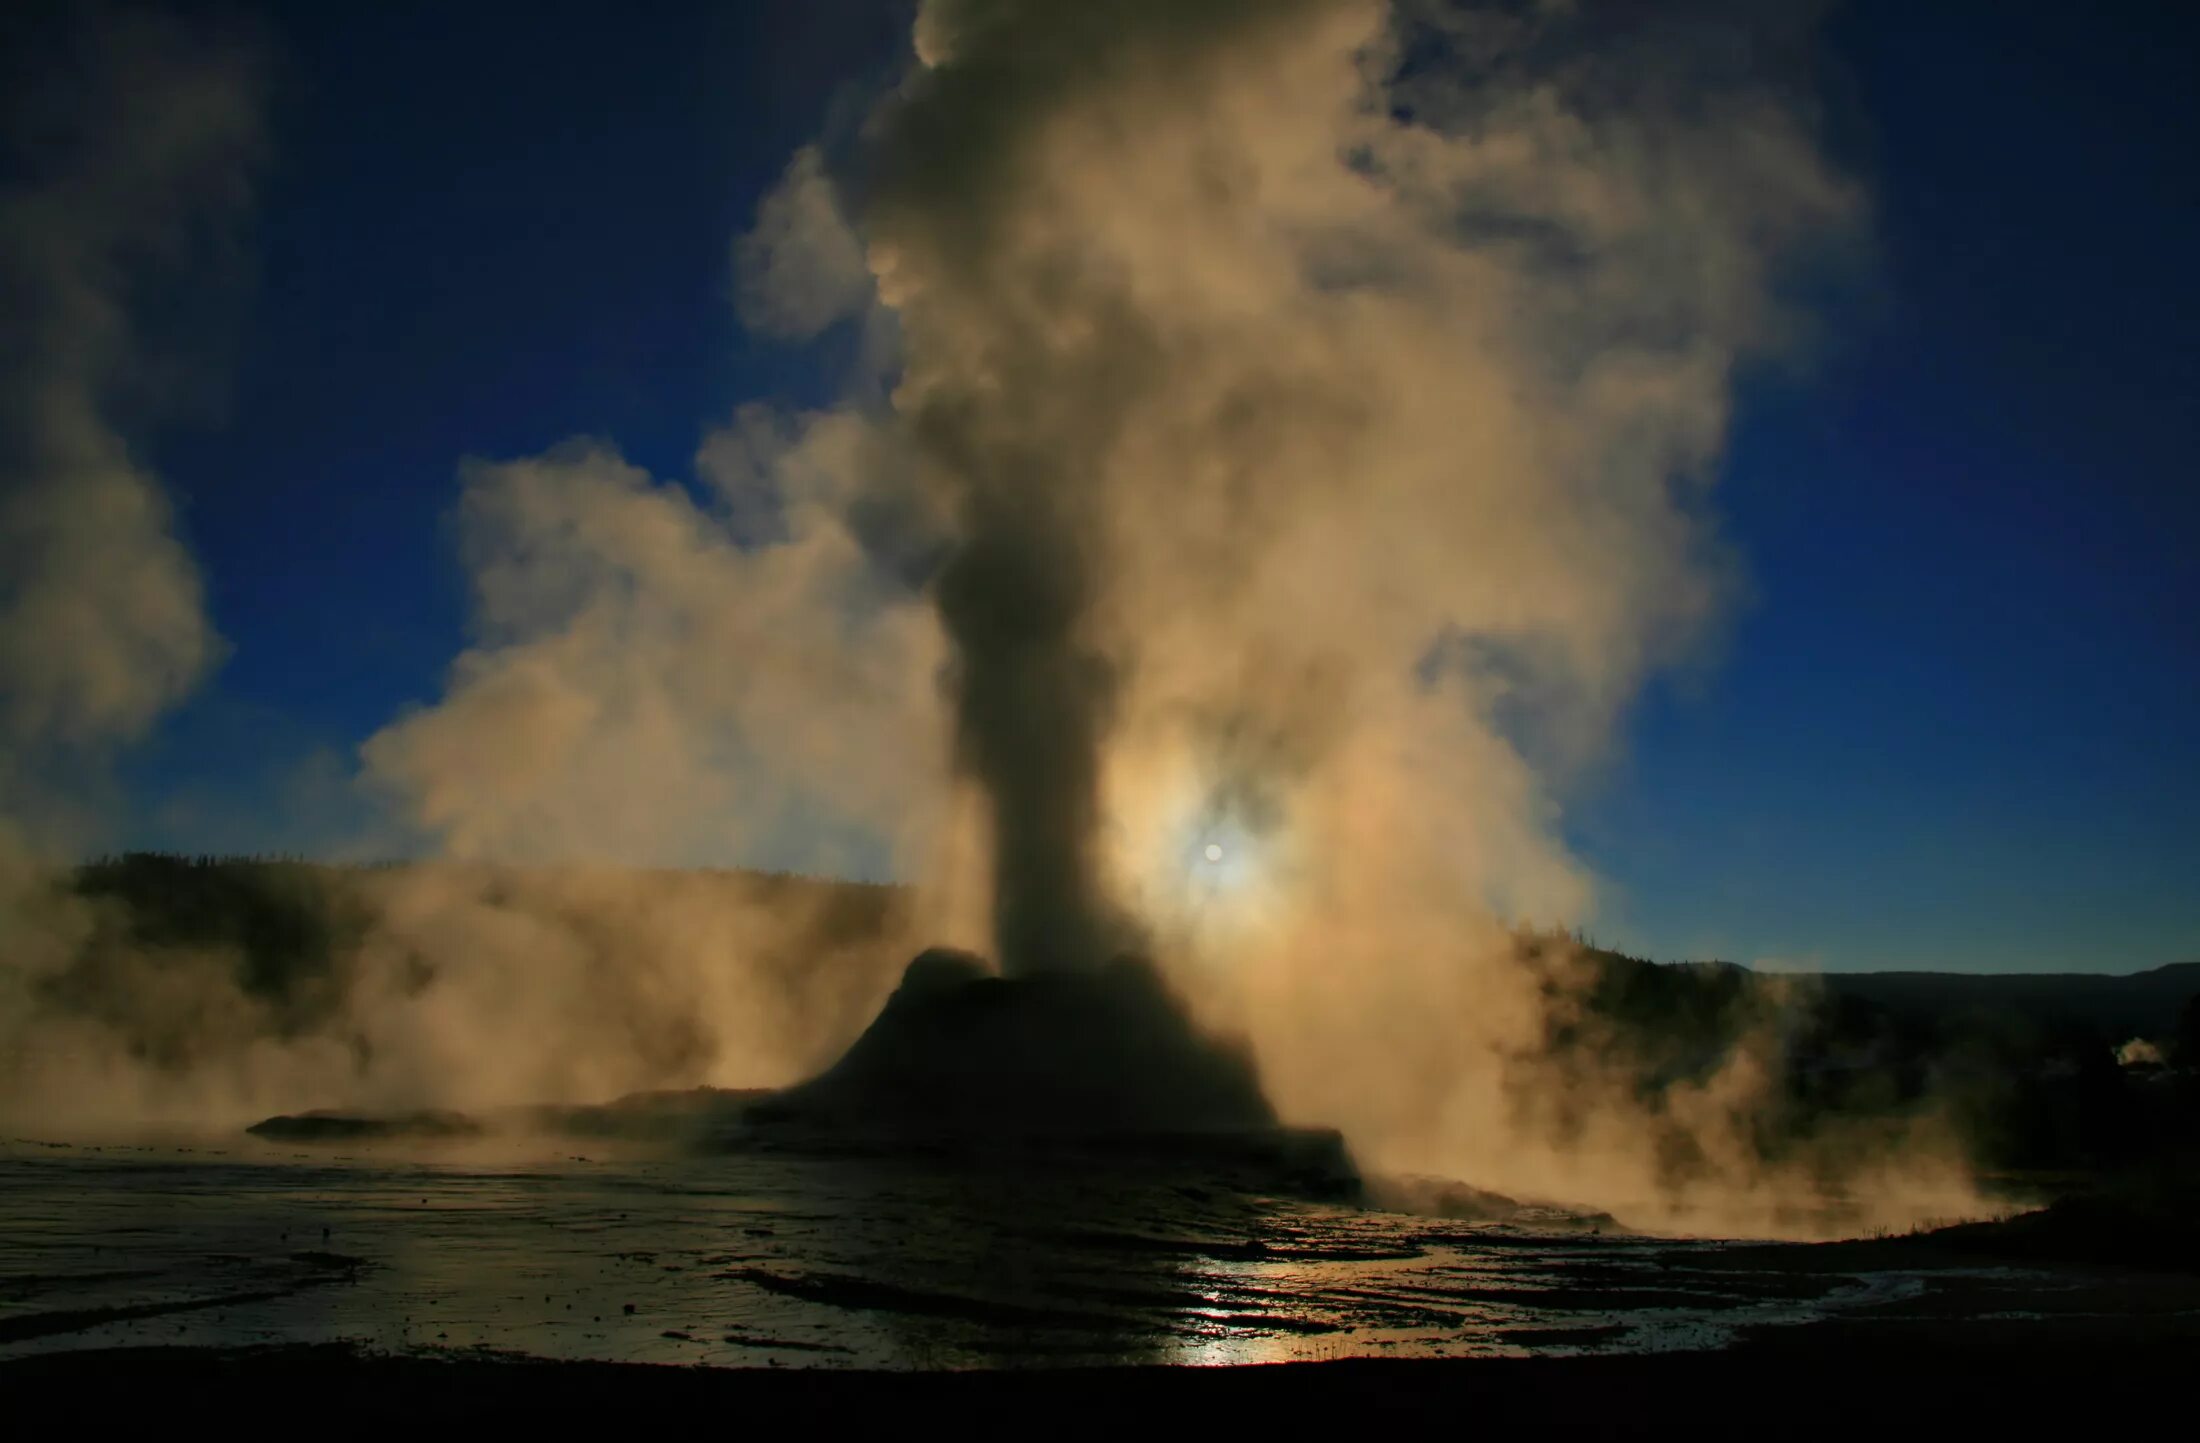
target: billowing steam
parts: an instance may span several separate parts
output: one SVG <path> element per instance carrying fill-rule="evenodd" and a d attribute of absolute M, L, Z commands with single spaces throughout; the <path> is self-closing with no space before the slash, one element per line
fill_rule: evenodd
<path fill-rule="evenodd" d="M 1725 1191 L 1768 1184 L 1754 1132 L 1767 1059 L 1747 1046 L 1707 1079 L 1643 1102 L 1577 1050 L 1560 1064 L 1545 1045 L 1571 1007 L 1566 977 L 1520 966 L 1505 918 L 1582 916 L 1588 884 L 1554 835 L 1568 771 L 1594 759 L 1649 672 L 1681 654 L 1716 610 L 1723 574 L 1701 501 L 1721 447 L 1737 371 L 1796 335 L 1782 287 L 1839 254 L 1862 209 L 1854 187 L 1826 166 L 1783 67 L 1790 36 L 1689 17 L 1627 21 L 1566 7 L 1471 13 L 1343 0 L 1079 5 L 933 0 L 918 18 L 919 69 L 881 109 L 849 192 L 882 303 L 897 312 L 904 348 L 892 406 L 923 491 L 950 515 L 954 542 L 933 591 L 953 653 L 956 759 L 988 801 L 996 946 L 1009 969 L 1083 964 L 1143 931 L 1208 1011 L 1251 1032 L 1278 1102 L 1289 1115 L 1337 1123 L 1377 1163 L 1642 1206 L 1700 1182 Z M 1208 844 L 1253 857 L 1236 887 L 1213 887 Z"/>
<path fill-rule="evenodd" d="M 206 346 L 174 310 L 156 327 L 138 303 L 148 282 L 189 277 L 200 297 L 221 291 L 260 142 L 256 52 L 233 37 L 213 40 L 146 16 L 107 16 L 102 22 L 20 30 L 49 48 L 9 64 L 4 105 L 9 181 L 0 200 L 0 532 L 0 1046 L 13 1055 L 50 1020 L 32 993 L 72 964 L 95 924 L 79 903 L 52 885 L 51 856 L 87 841 L 97 824 L 103 772 L 114 747 L 132 741 L 200 679 L 220 651 L 194 561 L 174 533 L 168 496 L 126 441 L 124 425 L 192 398 L 189 364 Z"/>
<path fill-rule="evenodd" d="M 365 745 L 367 769 L 457 858 L 674 865 L 744 860 L 844 876 L 910 858 L 935 829 L 938 631 L 920 598 L 880 580 L 849 521 L 852 479 L 882 472 L 882 437 L 853 412 L 790 419 L 753 407 L 706 443 L 699 464 L 712 504 L 649 478 L 602 448 L 581 442 L 529 461 L 468 468 L 461 509 L 463 545 L 474 587 L 476 644 L 456 660 L 444 700 L 387 726 Z"/>
<path fill-rule="evenodd" d="M 170 505 L 158 479 L 133 454 L 124 426 L 196 398 L 193 366 L 208 349 L 187 307 L 169 306 L 157 325 L 142 302 L 155 286 L 185 284 L 193 296 L 219 295 L 232 264 L 260 140 L 258 67 L 253 49 L 234 38 L 212 39 L 151 17 L 126 15 L 60 29 L 38 67 L 12 66 L 6 130 L 13 184 L 0 194 L 0 313 L 8 317 L 0 360 L 0 813 L 42 833 L 82 828 L 83 788 L 55 788 L 41 773 L 57 766 L 79 777 L 113 744 L 133 740 L 198 681 L 221 649 L 204 609 L 198 568 L 173 531 Z"/>
<path fill-rule="evenodd" d="M 1366 1164 L 1611 1207 L 1631 1221 L 1781 1229 L 1831 1185 L 1893 1222 L 1967 1207 L 1962 1172 L 1926 1130 L 1794 1134 L 1772 1108 L 1781 1012 L 1671 1084 L 1648 1089 L 1585 1005 L 1579 959 L 1557 945 L 1524 957 L 1515 922 L 1584 918 L 1592 886 L 1559 839 L 1560 809 L 1654 672 L 1685 657 L 1719 615 L 1728 573 L 1706 506 L 1740 372 L 1791 350 L 1807 320 L 1788 298 L 1855 243 L 1864 204 L 1813 138 L 1802 27 L 1770 16 L 1545 4 L 1476 10 L 1359 0 L 925 0 L 913 67 L 842 160 L 805 148 L 737 248 L 751 326 L 796 340 L 850 320 L 883 339 L 843 405 L 800 418 L 749 409 L 704 446 L 694 488 L 646 477 L 596 442 L 467 470 L 461 515 L 477 628 L 439 703 L 396 719 L 365 746 L 368 776 L 466 868 L 380 881 L 342 1012 L 338 1056 L 265 1040 L 316 1101 L 346 1085 L 454 1104 L 589 1084 L 788 1081 L 858 1022 L 879 967 L 827 945 L 805 981 L 758 961 L 799 947 L 807 919 L 738 918 L 719 892 L 521 881 L 491 864 L 763 862 L 826 871 L 884 867 L 923 885 L 878 956 L 924 941 L 985 942 L 1009 972 L 1088 967 L 1127 947 L 1150 950 L 1207 1020 L 1248 1035 L 1282 1114 L 1341 1127 Z M 132 675 L 156 706 L 197 672 L 205 643 L 172 640 Z"/>
<path fill-rule="evenodd" d="M 881 300 L 897 312 L 905 345 L 894 407 L 926 490 L 953 514 L 957 540 L 934 592 L 954 645 L 957 758 L 991 803 L 998 946 L 1009 968 L 1093 957 L 1168 898 L 1135 898 L 1177 811 L 1230 806 L 1292 866 L 1301 905 L 1348 886 L 1358 932 L 1405 903 L 1577 917 L 1586 893 L 1552 838 L 1550 792 L 1516 737 L 1559 766 L 1591 756 L 1648 670 L 1686 644 L 1713 605 L 1721 580 L 1696 502 L 1722 437 L 1734 368 L 1789 330 L 1774 287 L 1784 264 L 1852 224 L 1858 204 L 1780 97 L 1708 68 L 1672 34 L 1598 30 L 1567 18 L 1401 17 L 1368 3 L 1022 5 L 934 3 L 919 18 L 921 69 L 879 114 L 857 201 Z M 1350 857 L 1368 880 L 1331 876 Z"/>

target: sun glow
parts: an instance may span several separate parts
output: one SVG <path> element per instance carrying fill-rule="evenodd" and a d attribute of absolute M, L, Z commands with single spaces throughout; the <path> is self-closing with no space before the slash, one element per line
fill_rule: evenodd
<path fill-rule="evenodd" d="M 1264 849 L 1258 839 L 1231 817 L 1195 814 L 1180 830 L 1176 850 L 1177 889 L 1194 905 L 1207 905 L 1245 895 L 1264 881 Z"/>
<path fill-rule="evenodd" d="M 1165 938 L 1164 949 L 1179 955 L 1234 956 L 1249 935 L 1275 920 L 1283 903 L 1280 837 L 1271 830 L 1258 829 L 1219 801 L 1211 784 L 1186 785 L 1144 830 L 1145 841 L 1128 860 L 1135 871 L 1139 912 Z"/>

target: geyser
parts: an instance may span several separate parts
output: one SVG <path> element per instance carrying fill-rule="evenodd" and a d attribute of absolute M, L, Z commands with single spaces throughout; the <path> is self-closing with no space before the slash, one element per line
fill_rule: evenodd
<path fill-rule="evenodd" d="M 829 1072 L 778 1095 L 767 1114 L 857 1126 L 953 1133 L 979 1129 L 1028 1134 L 1108 1134 L 1233 1131 L 1274 1127 L 1277 1118 L 1263 1096 L 1247 1049 L 1204 1036 L 1192 1025 L 1150 962 L 1126 954 L 1096 969 L 1015 978 L 996 976 L 972 954 L 935 949 L 915 958 L 876 1021 Z"/>
<path fill-rule="evenodd" d="M 1575 783 L 1598 772 L 1645 680 L 1688 655 L 1730 588 L 1709 507 L 1738 376 L 1810 329 L 1798 309 L 1863 212 L 1860 195 L 1820 155 L 1805 77 L 1785 74 L 1795 8 L 1676 5 L 1622 24 L 1603 5 L 1453 7 L 1358 0 L 924 0 L 917 61 L 841 153 L 806 147 L 741 253 L 773 328 L 797 339 L 857 309 L 865 363 L 839 402 L 800 417 L 753 405 L 705 442 L 693 488 L 642 473 L 599 442 L 469 468 L 461 512 L 476 637 L 436 705 L 398 717 L 365 746 L 367 769 L 456 860 L 678 862 L 797 847 L 812 869 L 889 853 L 923 911 L 877 949 L 767 895 L 723 907 L 693 878 L 662 895 L 615 878 L 390 877 L 377 885 L 333 1020 L 297 1035 L 203 959 L 143 986 L 127 945 L 104 993 L 198 1045 L 185 1090 L 44 989 L 38 969 L 100 937 L 89 910 L 25 892 L 40 944 L 8 958 L 0 1057 L 62 1057 L 23 1096 L 263 1097 L 477 1107 L 598 1097 L 659 1083 L 774 1084 L 816 1068 L 915 945 L 938 938 L 988 947 L 1002 976 L 966 959 L 924 962 L 842 1062 L 763 1106 L 786 1129 L 1091 1137 L 1179 1127 L 1272 1129 L 1270 1113 L 1342 1125 L 1371 1169 L 1441 1175 L 1661 1217 L 1818 1197 L 1827 1178 L 1943 1197 L 1936 1139 L 1787 1138 L 1777 1016 L 1752 1017 L 1713 1071 L 1653 1089 L 1593 1025 L 1598 970 L 1568 950 L 1526 966 L 1509 918 L 1584 918 L 1593 898 L 1560 820 Z M 1191 1011 L 1109 960 L 1131 950 L 1163 958 Z M 1194 1027 L 1190 1015 L 1255 1039 L 1260 1074 Z M 715 1128 L 757 1100 L 717 1091 L 690 1108 Z M 189 627 L 168 644 L 178 678 L 201 668 Z M 646 1097 L 604 1125 L 677 1110 Z"/>
<path fill-rule="evenodd" d="M 895 1147 L 941 1142 L 1153 1152 L 1206 1167 L 1258 1166 L 1272 1185 L 1327 1194 L 1352 1193 L 1358 1179 L 1334 1131 L 1283 1128 L 1263 1093 L 1249 1048 L 1199 1031 L 1150 961 L 1126 953 L 1092 969 L 1043 971 L 1026 977 L 998 976 L 972 953 L 933 948 L 915 959 L 874 1023 L 829 1071 L 745 1109 L 743 1123 L 762 1132 L 854 1139 Z"/>

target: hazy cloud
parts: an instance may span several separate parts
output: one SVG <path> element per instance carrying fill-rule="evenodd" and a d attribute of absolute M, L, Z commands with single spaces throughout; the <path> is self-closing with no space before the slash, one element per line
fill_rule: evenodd
<path fill-rule="evenodd" d="M 876 447 L 864 421 L 845 411 L 797 418 L 750 410 L 705 444 L 698 467 L 715 495 L 706 507 L 680 485 L 653 480 L 601 445 L 578 441 L 531 460 L 468 467 L 460 511 L 463 549 L 474 587 L 475 642 L 453 665 L 445 698 L 388 726 L 364 746 L 367 769 L 452 856 L 509 860 L 610 860 L 641 864 L 758 862 L 821 871 L 877 870 L 920 831 L 939 788 L 934 765 L 936 628 L 917 595 L 884 588 L 837 507 Z"/>
<path fill-rule="evenodd" d="M 849 224 L 816 147 L 800 149 L 777 184 L 761 201 L 753 226 L 735 244 L 736 279 L 742 316 L 750 326 L 764 333 L 798 339 L 809 337 L 864 308 L 872 292 L 862 244 Z"/>
<path fill-rule="evenodd" d="M 1744 7 L 1523 6 L 1471 11 L 1341 0 L 927 0 L 916 18 L 915 66 L 872 117 L 843 178 L 803 150 L 738 247 L 750 324 L 800 338 L 858 311 L 891 312 L 893 348 L 840 406 L 805 416 L 747 409 L 703 446 L 694 487 L 645 475 L 598 442 L 466 469 L 460 514 L 475 630 L 439 698 L 368 741 L 366 769 L 453 856 L 471 861 L 700 862 L 787 855 L 824 868 L 871 849 L 926 886 L 906 935 L 960 943 L 977 915 L 1007 970 L 1084 966 L 1122 945 L 1149 945 L 1208 1021 L 1246 1032 L 1285 1115 L 1343 1127 L 1363 1162 L 1610 1207 L 1637 1221 L 1785 1228 L 1832 1178 L 1898 1219 L 1962 1210 L 1967 1180 L 1927 1118 L 1880 1134 L 1816 1132 L 1773 1157 L 1761 1144 L 1787 1024 L 1772 1005 L 1710 1066 L 1655 1090 L 1603 1055 L 1573 948 L 1523 952 L 1514 923 L 1586 918 L 1595 886 L 1563 842 L 1563 805 L 1649 678 L 1686 656 L 1723 609 L 1729 570 L 1707 508 L 1742 370 L 1787 352 L 1808 329 L 1788 283 L 1852 243 L 1863 198 L 1823 157 L 1791 70 L 1806 31 Z M 759 1013 L 752 963 L 683 961 L 689 899 L 662 909 L 613 881 L 528 883 L 485 866 L 383 895 L 361 975 L 389 989 L 351 1014 L 378 1039 L 376 1079 L 471 1093 L 576 1082 L 527 1037 L 560 1037 L 595 1086 L 661 1074 L 771 1082 L 818 1058 L 755 1029 L 827 1040 L 875 970 L 823 973 L 797 1006 Z M 408 993 L 406 956 L 444 964 L 435 985 Z M 767 912 L 724 929 L 783 937 Z"/>
<path fill-rule="evenodd" d="M 14 182 L 0 198 L 0 310 L 10 318 L 0 380 L 0 741 L 16 764 L 36 750 L 129 741 L 195 685 L 220 653 L 195 562 L 175 533 L 171 502 L 128 438 L 146 417 L 204 396 L 205 308 L 226 300 L 262 140 L 259 52 L 243 38 L 145 14 L 88 9 L 44 37 L 50 47 L 9 100 Z M 174 290 L 190 296 L 188 303 L 152 305 Z"/>
<path fill-rule="evenodd" d="M 1589 916 L 1594 887 L 1562 842 L 1561 811 L 1578 769 L 1602 755 L 1647 677 L 1685 657 L 1723 607 L 1728 568 L 1701 496 L 1715 477 L 1740 369 L 1786 351 L 1805 330 L 1787 284 L 1851 247 L 1864 211 L 1857 189 L 1825 163 L 1791 71 L 1801 28 L 1727 7 L 1398 10 L 1369 0 L 1041 3 L 932 0 L 916 22 L 918 68 L 873 119 L 855 219 L 902 343 L 893 418 L 954 538 L 932 592 L 953 650 L 956 760 L 987 797 L 995 945 L 1009 969 L 1078 964 L 1144 936 L 1213 1017 L 1250 1031 L 1279 1104 L 1293 1117 L 1341 1124 L 1369 1161 L 1550 1193 L 1664 1208 L 1676 1139 L 1695 1159 L 1690 1206 L 1813 1182 L 1767 1166 L 1749 1141 L 1779 1044 L 1772 1023 L 1703 1082 L 1643 1099 L 1614 1070 L 1548 1060 L 1546 1039 L 1581 1010 L 1565 958 L 1522 966 L 1510 924 Z M 1924 1152 L 1892 1155 L 1938 1190 L 1951 1174 Z"/>

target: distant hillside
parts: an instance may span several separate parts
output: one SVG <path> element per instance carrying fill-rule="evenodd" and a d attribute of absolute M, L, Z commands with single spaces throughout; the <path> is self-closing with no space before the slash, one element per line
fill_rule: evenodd
<path fill-rule="evenodd" d="M 578 1039 L 619 1060 L 628 1090 L 690 1085 L 700 1066 L 729 1050 L 795 1072 L 828 1064 L 869 1022 L 918 946 L 906 889 L 732 871 L 512 869 L 437 863 L 355 868 L 279 860 L 130 855 L 88 863 L 54 884 L 84 905 L 68 909 L 68 954 L 32 978 L 31 998 L 49 1017 L 92 1024 L 143 1064 L 181 1071 L 212 1059 L 246 1055 L 263 1039 L 302 1039 L 367 1069 L 380 1054 L 356 1004 L 422 996 L 448 972 L 526 996 L 538 955 L 555 961 L 570 1007 L 536 1014 L 529 1035 L 556 1060 Z M 1931 1101 L 1956 1108 L 1986 1158 L 2000 1165 L 2055 1169 L 2131 1158 L 2200 1132 L 2200 962 L 2127 975 L 1887 973 L 1768 975 L 1723 962 L 1662 964 L 1586 946 L 1570 935 L 1520 931 L 1515 954 L 1550 993 L 1543 1054 L 1651 1097 L 1718 1072 L 1746 1041 L 1779 1058 L 1782 1110 L 1765 1124 L 1800 1131 L 1815 1118 L 1882 1116 Z M 2115 1048 L 2139 1036 L 2181 1067 L 2122 1066 Z M 739 976 L 738 1007 L 726 1007 L 714 979 Z"/>
<path fill-rule="evenodd" d="M 105 1030 L 139 1060 L 179 1069 L 211 1055 L 233 1055 L 254 1036 L 323 1037 L 364 1049 L 352 1010 L 364 985 L 384 996 L 417 997 L 444 975 L 507 976 L 514 987 L 528 986 L 538 955 L 584 1015 L 570 1020 L 633 1033 L 632 1051 L 679 1075 L 705 1047 L 693 1011 L 711 976 L 739 975 L 751 1036 L 765 1032 L 806 1059 L 859 1031 L 907 958 L 908 893 L 899 889 L 790 875 L 726 870 L 515 868 L 440 862 L 347 866 L 289 860 L 134 853 L 87 862 L 54 884 L 83 904 L 69 920 L 68 951 L 34 978 L 31 999 L 54 1017 L 83 1019 Z"/>
<path fill-rule="evenodd" d="M 1818 988 L 1823 1026 L 1843 1036 L 1892 1032 L 1913 1045 L 1956 1034 L 2026 1035 L 2097 1033 L 2113 1041 L 2174 1036 L 2183 1010 L 2200 992 L 2200 962 L 2184 962 L 2132 974 L 1973 974 L 1906 971 L 1772 976 L 1721 962 L 1660 963 L 1589 946 L 1585 951 L 1596 970 L 1591 1010 L 1658 1037 L 1667 1051 L 1712 1045 L 1780 988 Z M 361 878 L 407 871 L 407 865 L 356 867 L 287 860 L 133 853 L 90 862 L 76 870 L 74 891 L 119 905 L 131 941 L 157 947 L 222 947 L 234 953 L 246 989 L 281 998 L 313 987 L 371 923 Z M 895 888 L 792 875 L 726 870 L 709 874 L 727 889 L 765 908 L 793 906 L 824 914 L 836 941 L 887 931 L 900 917 L 906 894 Z M 1532 962 L 1576 945 L 1558 934 L 1522 934 L 1523 956 Z"/>
<path fill-rule="evenodd" d="M 1858 999 L 1909 1023 L 2016 1023 L 2040 1029 L 2083 1028 L 2121 1040 L 2132 1037 L 2164 1038 L 2176 1029 L 2182 1010 L 2200 991 L 2200 962 L 2182 962 L 2127 975 L 2075 973 L 2033 974 L 1970 974 L 1919 972 L 1827 973 L 1816 979 L 1832 997 Z"/>

